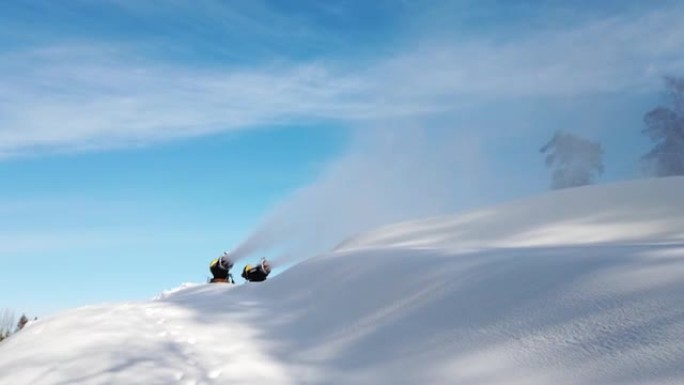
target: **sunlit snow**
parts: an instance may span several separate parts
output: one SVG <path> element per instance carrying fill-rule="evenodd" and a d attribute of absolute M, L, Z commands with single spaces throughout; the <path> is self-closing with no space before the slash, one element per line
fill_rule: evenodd
<path fill-rule="evenodd" d="M 389 384 L 684 384 L 684 178 L 664 178 L 564 190 L 471 213 L 400 223 L 351 238 L 329 253 L 299 263 L 262 283 L 230 285 L 222 284 L 184 283 L 146 302 L 95 305 L 66 311 L 31 323 L 23 330 L 0 344 L 0 384 L 16 385 L 65 384 Z"/>

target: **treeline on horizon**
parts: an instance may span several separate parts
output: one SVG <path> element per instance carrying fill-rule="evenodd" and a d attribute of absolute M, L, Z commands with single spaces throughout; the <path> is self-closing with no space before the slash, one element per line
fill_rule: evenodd
<path fill-rule="evenodd" d="M 641 157 L 644 175 L 660 177 L 684 175 L 684 77 L 664 76 L 666 105 L 657 107 L 643 114 L 645 127 L 641 132 L 653 143 L 652 149 Z M 553 136 L 539 151 L 545 155 L 545 164 L 551 171 L 551 189 L 559 189 L 577 187 L 590 184 L 604 171 L 602 144 L 561 130 L 556 132 Z"/>
<path fill-rule="evenodd" d="M 0 315 L 0 342 L 6 339 L 13 334 L 21 331 L 24 327 L 29 321 L 29 319 L 26 314 L 22 314 L 19 319 L 15 325 L 15 321 L 14 313 L 8 309 L 4 309 Z M 34 320 L 38 319 L 34 316 Z"/>

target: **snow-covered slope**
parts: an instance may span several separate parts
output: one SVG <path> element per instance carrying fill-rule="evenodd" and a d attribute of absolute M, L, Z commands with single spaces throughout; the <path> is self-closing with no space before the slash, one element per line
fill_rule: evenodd
<path fill-rule="evenodd" d="M 338 249 L 342 250 L 363 247 L 422 247 L 455 249 L 493 247 L 518 247 L 596 244 L 680 243 L 684 241 L 684 205 L 681 201 L 684 196 L 684 177 L 645 180 L 554 191 L 541 196 L 458 216 L 435 218 L 398 224 L 356 237 L 343 243 Z"/>
<path fill-rule="evenodd" d="M 567 190 L 470 214 L 398 224 L 356 237 L 329 254 L 305 261 L 262 284 L 228 285 L 190 284 L 165 293 L 150 302 L 103 305 L 76 309 L 34 323 L 0 345 L 0 384 L 244 384 L 684 384 L 684 204 L 681 199 L 684 178 L 669 178 Z"/>

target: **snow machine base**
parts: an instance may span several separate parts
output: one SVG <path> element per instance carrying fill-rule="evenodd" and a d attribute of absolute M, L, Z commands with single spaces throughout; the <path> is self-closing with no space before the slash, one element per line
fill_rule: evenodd
<path fill-rule="evenodd" d="M 209 280 L 209 283 L 230 283 L 228 279 L 226 278 L 213 278 Z"/>

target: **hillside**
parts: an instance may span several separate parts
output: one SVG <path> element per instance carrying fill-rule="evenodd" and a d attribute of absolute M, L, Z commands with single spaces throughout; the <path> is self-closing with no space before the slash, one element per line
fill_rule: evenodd
<path fill-rule="evenodd" d="M 560 191 L 467 214 L 400 223 L 354 237 L 329 253 L 300 263 L 262 284 L 227 285 L 185 284 L 147 302 L 96 305 L 64 312 L 29 324 L 26 329 L 0 344 L 0 383 L 16 385 L 65 384 L 330 384 L 684 384 L 684 221 L 684 178 L 663 178 Z"/>

